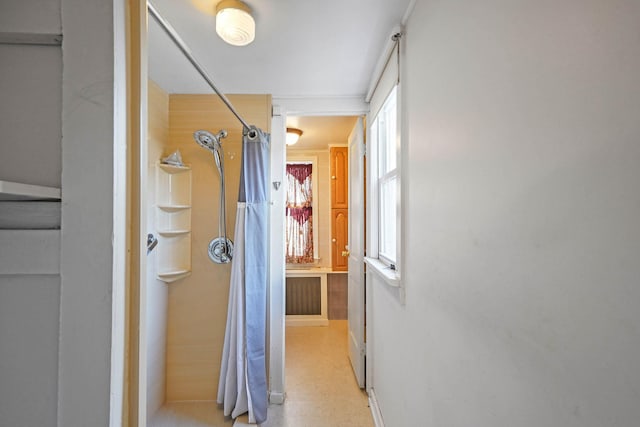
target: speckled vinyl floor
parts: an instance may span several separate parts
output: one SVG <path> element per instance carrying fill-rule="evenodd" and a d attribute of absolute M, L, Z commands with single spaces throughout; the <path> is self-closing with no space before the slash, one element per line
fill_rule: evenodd
<path fill-rule="evenodd" d="M 358 388 L 347 356 L 347 321 L 330 321 L 329 327 L 286 327 L 286 387 L 287 397 L 283 405 L 270 405 L 268 411 L 268 419 L 261 427 L 372 427 L 373 423 L 369 408 L 366 394 Z M 225 418 L 215 402 L 173 402 L 167 404 L 150 420 L 149 427 L 237 427 L 248 425 L 246 415 L 234 421 Z"/>

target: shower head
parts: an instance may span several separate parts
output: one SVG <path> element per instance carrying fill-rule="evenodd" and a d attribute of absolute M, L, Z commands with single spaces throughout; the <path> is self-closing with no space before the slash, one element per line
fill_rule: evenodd
<path fill-rule="evenodd" d="M 194 133 L 194 138 L 198 144 L 204 148 L 208 149 L 213 152 L 220 147 L 220 140 L 227 137 L 227 130 L 221 130 L 215 135 L 210 132 L 203 130 L 199 130 Z"/>
<path fill-rule="evenodd" d="M 223 160 L 224 154 L 220 140 L 228 136 L 227 130 L 221 130 L 215 135 L 210 132 L 203 130 L 194 131 L 194 138 L 200 146 L 209 150 L 212 152 L 217 168 L 221 178 L 224 179 L 224 169 Z"/>

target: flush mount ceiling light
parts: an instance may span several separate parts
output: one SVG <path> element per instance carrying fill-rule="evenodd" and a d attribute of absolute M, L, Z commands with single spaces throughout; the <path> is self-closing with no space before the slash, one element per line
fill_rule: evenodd
<path fill-rule="evenodd" d="M 226 42 L 235 46 L 243 46 L 247 45 L 253 41 L 255 37 L 255 22 L 251 14 L 251 9 L 243 2 L 239 0 L 223 0 L 218 3 L 216 7 L 216 33 Z"/>
<path fill-rule="evenodd" d="M 294 128 L 287 128 L 286 131 L 286 145 L 292 145 L 296 144 L 299 138 L 302 134 L 302 130 Z"/>

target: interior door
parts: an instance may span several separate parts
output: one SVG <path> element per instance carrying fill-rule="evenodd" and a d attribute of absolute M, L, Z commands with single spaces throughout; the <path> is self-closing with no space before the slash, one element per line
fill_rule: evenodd
<path fill-rule="evenodd" d="M 359 118 L 349 138 L 349 167 L 350 171 L 349 184 L 349 219 L 348 276 L 348 325 L 349 357 L 359 386 L 364 389 L 365 383 L 365 292 L 364 287 L 365 283 L 364 266 L 364 223 L 365 219 L 364 202 L 364 138 L 363 119 Z"/>

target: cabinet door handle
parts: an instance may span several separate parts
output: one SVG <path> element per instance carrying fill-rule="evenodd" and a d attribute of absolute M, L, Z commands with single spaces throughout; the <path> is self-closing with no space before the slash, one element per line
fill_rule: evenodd
<path fill-rule="evenodd" d="M 336 176 L 334 175 L 330 177 L 332 178 L 330 179 L 335 180 L 336 178 Z"/>
<path fill-rule="evenodd" d="M 333 243 L 336 243 L 337 241 L 334 237 L 332 240 Z"/>

